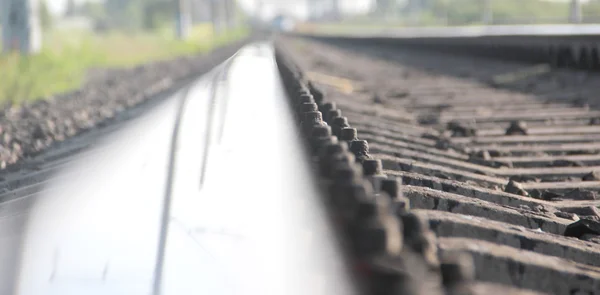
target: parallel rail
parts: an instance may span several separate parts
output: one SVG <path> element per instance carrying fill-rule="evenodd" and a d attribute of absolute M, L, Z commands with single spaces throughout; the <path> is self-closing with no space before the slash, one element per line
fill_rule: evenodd
<path fill-rule="evenodd" d="M 367 29 L 348 32 L 343 31 L 332 33 L 306 32 L 299 32 L 295 35 L 339 42 L 354 42 L 387 45 L 400 45 L 471 55 L 489 56 L 536 63 L 547 63 L 557 67 L 570 67 L 596 70 L 600 69 L 600 25 L 525 25 L 521 26 L 505 25 L 480 27 L 475 26 L 467 27 L 402 28 L 396 29 Z"/>

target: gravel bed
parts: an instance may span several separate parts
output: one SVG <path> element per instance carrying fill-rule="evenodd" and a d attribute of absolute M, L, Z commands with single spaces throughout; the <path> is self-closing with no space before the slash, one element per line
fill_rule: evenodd
<path fill-rule="evenodd" d="M 81 89 L 46 99 L 14 106 L 8 106 L 0 111 L 0 169 L 4 169 L 51 146 L 54 142 L 59 142 L 90 129 L 109 124 L 122 112 L 157 97 L 166 91 L 177 87 L 194 77 L 204 74 L 233 55 L 240 48 L 254 38 L 249 37 L 205 54 L 183 57 L 170 60 L 151 63 L 127 69 L 104 69 L 90 71 L 87 81 Z"/>
<path fill-rule="evenodd" d="M 459 273 L 471 276 L 461 284 L 490 283 L 550 294 L 600 294 L 600 251 L 600 213 L 597 193 L 600 187 L 598 165 L 579 162 L 576 157 L 587 159 L 599 156 L 598 142 L 589 135 L 600 134 L 598 114 L 600 75 L 590 72 L 549 69 L 542 73 L 525 77 L 518 74 L 539 66 L 524 63 L 360 42 L 318 41 L 284 37 L 279 44 L 285 54 L 297 61 L 306 83 L 311 83 L 314 103 L 338 140 L 348 141 L 351 156 L 345 155 L 341 147 L 328 163 L 333 185 L 356 180 L 346 176 L 347 162 L 354 159 L 363 166 L 354 172 L 364 175 L 375 191 L 392 197 L 390 203 L 399 205 L 405 247 L 412 247 L 422 253 L 437 252 L 439 258 L 458 252 L 465 254 L 463 273 L 455 262 L 440 267 L 443 282 Z M 404 210 L 410 209 L 424 219 L 437 236 L 433 247 L 415 246 L 407 232 L 428 227 L 407 221 Z M 390 254 L 385 246 L 373 246 L 376 257 L 386 257 L 392 265 L 402 254 Z M 402 192 L 383 190 L 383 183 L 395 178 L 402 183 Z M 306 123 L 325 124 L 313 112 L 306 112 L 303 128 L 309 130 Z M 327 142 L 329 134 L 313 133 L 311 148 Z M 304 90 L 292 89 L 304 106 L 314 108 Z M 539 164 L 514 168 L 512 161 L 535 159 Z M 351 190 L 339 189 L 339 200 L 352 200 Z M 357 237 L 363 244 L 366 239 L 374 245 L 387 239 L 367 238 Z M 413 270 L 398 263 L 399 277 Z M 378 238 L 392 232 L 383 226 L 378 229 Z M 371 227 L 371 219 L 355 218 L 355 225 L 363 221 Z M 555 160 L 544 162 L 537 160 L 560 156 L 562 162 Z M 335 150 L 326 146 L 319 155 L 326 155 Z M 359 214 L 361 218 L 372 212 L 391 212 L 381 209 Z M 445 294 L 464 294 L 458 288 Z M 366 199 L 361 193 L 359 203 L 363 206 Z M 372 294 L 396 294 L 391 291 Z M 493 294 L 509 294 L 508 290 Z M 484 138 L 485 145 L 476 144 Z"/>

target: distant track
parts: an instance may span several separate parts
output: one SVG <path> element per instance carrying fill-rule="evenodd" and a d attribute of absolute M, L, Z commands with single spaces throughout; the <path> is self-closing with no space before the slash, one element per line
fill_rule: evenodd
<path fill-rule="evenodd" d="M 488 56 L 535 63 L 548 63 L 555 67 L 572 67 L 590 70 L 600 70 L 600 25 L 495 25 L 489 26 L 439 27 L 419 28 L 370 28 L 346 30 L 341 27 L 339 32 L 297 32 L 296 35 L 318 39 L 336 40 L 346 42 L 366 42 L 384 45 L 397 44 L 431 50 L 467 54 L 473 56 Z"/>

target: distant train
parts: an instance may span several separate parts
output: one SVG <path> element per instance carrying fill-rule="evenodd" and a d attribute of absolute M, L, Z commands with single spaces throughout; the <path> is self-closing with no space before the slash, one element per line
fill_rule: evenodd
<path fill-rule="evenodd" d="M 287 16 L 281 15 L 277 15 L 271 22 L 271 26 L 274 30 L 281 31 L 292 31 L 295 27 L 296 21 L 292 18 Z"/>

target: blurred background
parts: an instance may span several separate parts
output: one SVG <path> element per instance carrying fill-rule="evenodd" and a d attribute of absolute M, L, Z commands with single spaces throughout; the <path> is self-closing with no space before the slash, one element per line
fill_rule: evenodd
<path fill-rule="evenodd" d="M 206 0 L 0 0 L 0 14 L 2 54 L 0 58 L 0 100 L 15 102 L 38 99 L 79 88 L 90 70 L 102 68 L 124 68 L 188 55 L 205 53 L 220 46 L 249 35 L 248 14 L 241 8 L 244 1 L 224 0 L 214 1 Z"/>
<path fill-rule="evenodd" d="M 0 58 L 0 100 L 12 103 L 38 99 L 79 88 L 91 69 L 127 67 L 194 54 L 200 54 L 249 35 L 253 27 L 267 25 L 274 29 L 314 31 L 328 31 L 415 26 L 552 24 L 581 23 L 592 23 L 600 21 L 600 0 L 0 0 L 0 23 L 2 27 L 2 54 Z"/>
<path fill-rule="evenodd" d="M 589 23 L 600 21 L 600 0 L 594 0 L 306 0 L 310 7 L 309 18 L 315 21 L 339 21 L 349 24 L 363 24 L 367 25 L 383 24 L 396 26 L 469 25 L 544 24 Z"/>

